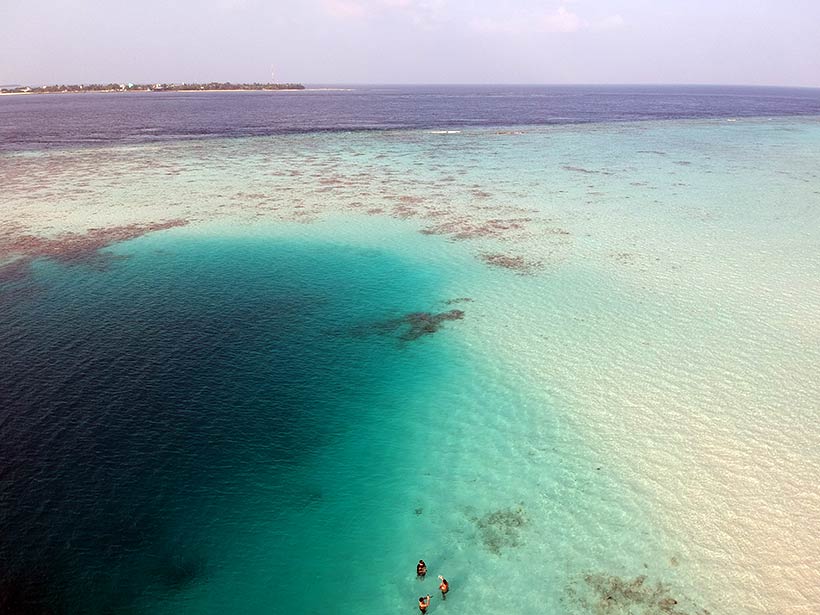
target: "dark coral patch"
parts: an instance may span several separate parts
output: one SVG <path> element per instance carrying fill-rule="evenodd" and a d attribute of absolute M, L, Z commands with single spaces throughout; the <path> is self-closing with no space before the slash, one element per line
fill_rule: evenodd
<path fill-rule="evenodd" d="M 605 170 L 601 170 L 589 169 L 588 168 L 570 165 L 564 165 L 562 168 L 567 171 L 575 172 L 585 174 L 592 174 L 611 175 L 615 174 L 613 172 Z"/>
<path fill-rule="evenodd" d="M 405 204 L 416 205 L 420 204 L 424 202 L 423 198 L 419 196 L 407 195 L 402 195 L 397 198 L 398 201 Z"/>
<path fill-rule="evenodd" d="M 354 334 L 359 336 L 374 333 L 382 335 L 395 335 L 402 341 L 413 341 L 425 336 L 436 333 L 446 321 L 459 320 L 463 319 L 465 313 L 461 310 L 454 309 L 449 311 L 437 313 L 425 312 L 413 312 L 400 317 L 376 322 L 362 327 L 358 327 L 354 330 Z"/>
<path fill-rule="evenodd" d="M 466 303 L 473 302 L 473 299 L 470 297 L 460 297 L 456 298 L 445 300 L 445 304 L 450 305 L 460 303 Z"/>
<path fill-rule="evenodd" d="M 694 605 L 680 596 L 675 597 L 670 587 L 660 582 L 652 583 L 647 581 L 647 577 L 643 575 L 632 578 L 626 578 L 600 573 L 589 573 L 571 583 L 566 588 L 568 607 L 573 608 L 570 612 L 589 613 L 597 615 L 635 614 L 648 615 L 709 615 L 709 611 Z M 581 609 L 576 612 L 575 607 Z"/>
<path fill-rule="evenodd" d="M 485 220 L 478 220 L 463 218 L 457 218 L 421 230 L 422 234 L 435 235 L 450 235 L 453 239 L 462 240 L 480 238 L 503 238 L 512 231 L 521 231 L 526 229 L 528 224 L 532 222 L 532 218 L 496 218 Z"/>
<path fill-rule="evenodd" d="M 485 263 L 494 267 L 509 269 L 523 275 L 530 275 L 542 268 L 543 264 L 540 260 L 530 259 L 520 255 L 513 255 L 501 253 L 493 253 L 485 252 L 480 254 L 480 257 Z"/>
<path fill-rule="evenodd" d="M 132 239 L 154 231 L 163 230 L 188 224 L 186 219 L 174 219 L 169 221 L 144 224 L 133 224 L 115 227 L 90 229 L 85 233 L 65 233 L 53 238 L 40 237 L 22 232 L 7 232 L 0 236 L 0 252 L 8 254 L 17 255 L 19 259 L 0 266 L 0 281 L 20 278 L 34 259 L 45 258 L 69 265 L 101 265 L 111 258 L 101 256 L 98 251 L 116 243 Z"/>
<path fill-rule="evenodd" d="M 463 319 L 464 313 L 462 310 L 455 309 L 445 312 L 437 313 L 421 312 L 411 313 L 398 320 L 395 324 L 395 329 L 400 330 L 399 339 L 406 341 L 411 341 L 437 332 L 445 321 Z"/>
<path fill-rule="evenodd" d="M 523 544 L 521 533 L 529 522 L 522 505 L 517 506 L 519 507 L 496 510 L 479 517 L 471 515 L 470 520 L 474 523 L 478 531 L 478 535 L 482 543 L 487 550 L 496 555 L 501 555 L 503 551 Z"/>

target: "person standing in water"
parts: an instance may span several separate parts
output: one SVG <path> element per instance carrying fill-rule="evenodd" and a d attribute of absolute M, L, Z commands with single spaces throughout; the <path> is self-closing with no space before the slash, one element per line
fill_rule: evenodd
<path fill-rule="evenodd" d="M 443 600 L 446 600 L 446 595 L 449 590 L 449 585 L 447 581 L 443 576 L 439 575 L 438 577 L 440 580 L 439 588 L 441 592 Z"/>
<path fill-rule="evenodd" d="M 426 613 L 428 607 L 429 607 L 431 597 L 432 596 L 428 595 L 424 597 L 419 597 L 419 601 L 418 603 L 419 609 L 422 614 Z"/>
<path fill-rule="evenodd" d="M 425 577 L 427 572 L 427 568 L 426 564 L 423 560 L 419 560 L 419 562 L 417 565 L 417 577 L 422 581 Z"/>

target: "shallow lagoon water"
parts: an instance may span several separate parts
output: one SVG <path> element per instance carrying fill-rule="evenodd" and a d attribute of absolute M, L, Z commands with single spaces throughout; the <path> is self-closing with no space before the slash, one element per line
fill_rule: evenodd
<path fill-rule="evenodd" d="M 54 481 L 72 487 L 61 497 L 104 518 L 107 534 L 58 514 L 2 546 L 29 572 L 68 554 L 53 574 L 38 577 L 75 611 L 198 612 L 413 612 L 415 597 L 435 588 L 412 577 L 419 556 L 453 585 L 446 605 L 435 599 L 431 612 L 600 613 L 811 613 L 817 604 L 817 538 L 820 437 L 816 425 L 820 327 L 817 148 L 820 124 L 810 118 L 470 130 L 448 135 L 421 131 L 279 136 L 53 152 L 41 157 L 6 155 L 6 179 L 12 191 L 4 214 L 42 235 L 143 220 L 189 219 L 189 226 L 153 233 L 107 249 L 119 257 L 89 266 L 37 261 L 32 278 L 5 285 L 29 290 L 3 309 L 6 360 L 15 367 L 13 404 L 27 391 L 48 397 L 4 419 L 4 438 L 21 446 L 4 452 L 14 463 L 56 449 L 81 461 L 44 467 L 44 489 L 3 509 L 5 515 L 40 508 Z M 413 312 L 438 312 L 465 311 L 433 333 L 409 341 L 383 324 Z M 67 393 L 79 407 L 106 407 L 105 421 L 68 420 L 63 439 L 42 426 L 59 427 Z M 94 387 L 58 375 L 60 365 L 85 375 L 97 359 L 101 382 Z M 165 409 L 156 425 L 131 410 L 136 403 Z M 133 518 L 132 541 L 112 547 Z M 80 539 L 68 547 L 62 538 L 73 531 Z M 25 528 L 30 516 L 7 516 Z"/>

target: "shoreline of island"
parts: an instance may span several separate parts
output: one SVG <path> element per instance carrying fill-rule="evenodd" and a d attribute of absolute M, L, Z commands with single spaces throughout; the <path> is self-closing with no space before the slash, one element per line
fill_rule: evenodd
<path fill-rule="evenodd" d="M 208 83 L 190 83 L 120 84 L 116 83 L 100 84 L 68 84 L 37 86 L 20 86 L 0 88 L 0 95 L 47 94 L 96 93 L 160 92 L 211 92 L 300 91 L 308 89 L 301 83 L 246 83 L 210 82 Z"/>

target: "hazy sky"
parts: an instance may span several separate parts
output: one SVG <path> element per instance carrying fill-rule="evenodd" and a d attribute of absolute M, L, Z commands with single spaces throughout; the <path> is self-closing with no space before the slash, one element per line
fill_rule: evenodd
<path fill-rule="evenodd" d="M 820 0 L 414 0 L 0 0 L 0 84 L 183 81 L 270 81 L 272 68 L 277 80 L 309 83 L 688 83 L 820 85 Z"/>

